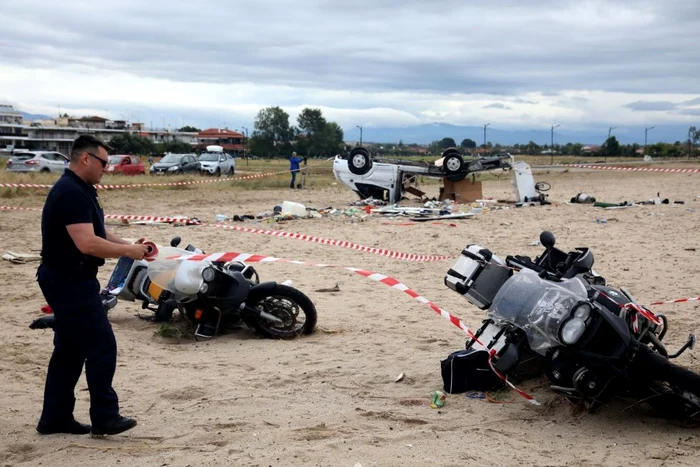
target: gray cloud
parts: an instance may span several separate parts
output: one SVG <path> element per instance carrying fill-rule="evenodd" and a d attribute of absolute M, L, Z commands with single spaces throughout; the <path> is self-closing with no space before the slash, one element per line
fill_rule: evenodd
<path fill-rule="evenodd" d="M 252 83 L 332 90 L 487 93 L 505 95 L 539 91 L 549 96 L 563 90 L 594 90 L 643 93 L 700 93 L 700 49 L 688 48 L 678 54 L 678 44 L 693 44 L 700 38 L 696 22 L 700 14 L 698 2 L 671 0 L 660 4 L 650 1 L 589 2 L 541 0 L 525 3 L 508 0 L 483 3 L 446 0 L 431 2 L 429 11 L 417 0 L 298 1 L 262 0 L 232 4 L 223 0 L 208 0 L 183 5 L 164 0 L 104 2 L 85 1 L 59 2 L 28 0 L 2 3 L 3 28 L 0 32 L 0 64 L 31 68 L 54 67 L 97 67 L 99 74 L 120 71 L 170 80 L 218 83 Z"/>
<path fill-rule="evenodd" d="M 503 109 L 508 110 L 512 109 L 512 108 L 502 103 L 492 103 L 494 104 L 489 104 L 482 107 L 482 108 L 489 109 Z"/>
<path fill-rule="evenodd" d="M 675 110 L 678 106 L 678 104 L 668 101 L 637 101 L 625 105 L 624 107 L 628 108 L 635 111 L 666 111 Z"/>

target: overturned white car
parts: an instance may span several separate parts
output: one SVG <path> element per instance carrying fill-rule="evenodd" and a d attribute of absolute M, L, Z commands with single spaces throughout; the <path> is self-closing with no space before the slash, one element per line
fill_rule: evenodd
<path fill-rule="evenodd" d="M 449 148 L 444 151 L 441 158 L 432 163 L 373 158 L 364 147 L 356 147 L 347 155 L 337 155 L 334 160 L 333 169 L 335 178 L 349 187 L 362 198 L 372 197 L 376 199 L 381 199 L 391 203 L 397 203 L 401 201 L 404 190 L 414 179 L 416 174 L 439 178 L 446 178 L 452 181 L 462 180 L 472 173 L 495 169 L 507 169 L 513 167 L 513 157 L 509 154 L 491 156 L 465 160 L 457 148 Z"/>

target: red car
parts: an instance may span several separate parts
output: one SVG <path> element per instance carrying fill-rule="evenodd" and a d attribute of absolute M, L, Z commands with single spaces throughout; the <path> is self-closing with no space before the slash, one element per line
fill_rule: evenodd
<path fill-rule="evenodd" d="M 105 169 L 106 173 L 130 175 L 138 175 L 145 174 L 145 166 L 138 156 L 128 155 L 110 155 L 108 164 Z"/>

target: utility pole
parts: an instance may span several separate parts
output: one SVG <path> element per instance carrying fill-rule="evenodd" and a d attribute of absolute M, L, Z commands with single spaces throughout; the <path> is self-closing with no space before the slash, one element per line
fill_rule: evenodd
<path fill-rule="evenodd" d="M 357 129 L 358 127 L 360 131 L 360 144 L 358 145 L 362 146 L 363 136 L 363 128 L 362 126 L 356 125 Z"/>
<path fill-rule="evenodd" d="M 648 131 L 655 128 L 654 126 L 650 127 L 646 127 L 645 130 L 644 148 L 643 152 L 643 156 L 646 156 L 647 139 L 647 135 Z"/>
<path fill-rule="evenodd" d="M 688 137 L 688 159 L 690 159 L 692 151 L 692 130 L 691 132 L 692 127 L 689 128 Z"/>
<path fill-rule="evenodd" d="M 489 123 L 488 123 L 483 126 L 484 136 L 484 141 L 483 145 L 485 151 L 486 149 L 486 128 L 491 124 Z"/>
<path fill-rule="evenodd" d="M 246 160 L 246 164 L 248 167 L 249 163 L 249 160 L 247 152 L 248 140 L 248 128 L 244 126 L 242 126 L 242 128 L 245 132 L 245 136 L 246 140 L 245 139 L 244 155 Z"/>
<path fill-rule="evenodd" d="M 553 139 L 554 129 L 560 126 L 560 124 L 556 124 L 558 125 L 553 125 L 551 128 L 551 143 L 550 147 L 551 157 L 551 165 L 553 165 L 554 151 L 554 146 Z"/>
<path fill-rule="evenodd" d="M 611 136 L 611 132 L 612 130 L 618 128 L 616 127 L 609 127 L 608 137 L 606 141 L 606 148 L 604 158 L 604 162 L 607 162 L 607 158 L 608 150 L 607 144 Z"/>

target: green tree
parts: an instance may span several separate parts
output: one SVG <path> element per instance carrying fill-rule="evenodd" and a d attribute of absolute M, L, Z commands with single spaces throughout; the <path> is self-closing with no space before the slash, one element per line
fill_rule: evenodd
<path fill-rule="evenodd" d="M 464 138 L 460 144 L 462 148 L 472 149 L 476 148 L 477 144 L 474 140 L 467 138 L 465 140 Z"/>
<path fill-rule="evenodd" d="M 323 116 L 321 109 L 315 108 L 304 108 L 298 116 L 297 119 L 298 128 L 306 135 L 312 135 L 324 130 L 327 122 Z"/>
<path fill-rule="evenodd" d="M 529 142 L 526 147 L 527 151 L 527 154 L 533 155 L 539 152 L 540 148 L 534 141 L 529 141 Z"/>
<path fill-rule="evenodd" d="M 201 129 L 192 126 L 186 125 L 176 131 L 183 132 L 197 132 L 197 133 L 201 131 Z"/>
<path fill-rule="evenodd" d="M 615 136 L 610 136 L 603 144 L 602 149 L 605 155 L 605 156 L 609 156 L 614 157 L 620 155 L 620 145 Z"/>
<path fill-rule="evenodd" d="M 445 137 L 440 141 L 440 145 L 442 149 L 445 149 L 456 146 L 456 143 L 454 139 L 449 137 Z"/>
<path fill-rule="evenodd" d="M 289 116 L 284 110 L 277 106 L 261 109 L 256 117 L 254 124 L 254 130 L 249 142 L 249 152 L 265 157 L 278 156 L 278 155 L 288 153 L 291 147 L 290 141 L 293 134 L 289 124 Z"/>
<path fill-rule="evenodd" d="M 295 138 L 296 141 L 294 147 L 297 153 L 312 156 L 325 156 L 337 154 L 344 151 L 344 145 L 343 141 L 344 137 L 343 131 L 337 123 L 333 122 L 329 122 L 324 118 L 320 109 L 308 108 L 304 108 L 297 118 L 298 130 L 295 128 L 297 134 Z"/>
<path fill-rule="evenodd" d="M 114 148 L 116 153 L 139 155 L 148 155 L 156 152 L 156 145 L 150 139 L 140 136 L 134 135 L 127 133 L 115 135 L 108 143 Z"/>

